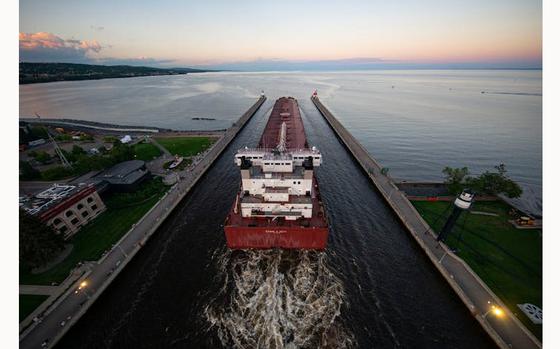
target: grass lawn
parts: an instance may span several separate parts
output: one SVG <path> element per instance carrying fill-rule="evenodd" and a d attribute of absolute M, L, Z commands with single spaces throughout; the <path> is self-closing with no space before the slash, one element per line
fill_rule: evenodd
<path fill-rule="evenodd" d="M 161 137 L 159 138 L 155 138 L 155 140 L 169 151 L 173 155 L 188 156 L 192 156 L 197 154 L 205 150 L 213 143 L 214 143 L 215 139 L 210 137 Z"/>
<path fill-rule="evenodd" d="M 23 295 L 19 294 L 19 320 L 20 322 L 26 318 L 30 314 L 42 303 L 50 296 L 42 295 Z"/>
<path fill-rule="evenodd" d="M 166 189 L 160 179 L 153 179 L 142 184 L 138 191 L 134 193 L 116 193 L 106 201 L 107 210 L 84 227 L 68 241 L 74 246 L 69 256 L 61 262 L 45 272 L 38 274 L 34 274 L 20 269 L 20 284 L 42 284 L 49 285 L 53 282 L 60 283 L 69 275 L 70 271 L 79 261 L 95 261 L 99 259 L 105 250 L 110 249 L 112 244 L 118 241 L 158 200 L 164 193 Z"/>
<path fill-rule="evenodd" d="M 162 154 L 161 153 L 160 149 L 156 146 L 150 143 L 138 143 L 134 145 L 134 150 L 135 158 L 140 160 L 147 161 L 153 160 L 154 158 L 158 157 Z"/>
<path fill-rule="evenodd" d="M 494 202 L 475 202 L 472 210 L 499 214 L 499 216 L 476 215 L 472 213 L 463 213 L 452 232 L 446 240 L 447 245 L 451 248 L 457 250 L 457 255 L 461 257 L 507 305 L 511 311 L 518 314 L 518 318 L 538 337 L 542 339 L 542 326 L 533 324 L 519 309 L 516 305 L 524 303 L 532 303 L 542 308 L 542 230 L 524 230 L 516 229 L 508 222 L 510 206 L 500 201 Z M 436 233 L 440 231 L 451 212 L 450 202 L 438 202 L 414 201 L 413 204 Z"/>

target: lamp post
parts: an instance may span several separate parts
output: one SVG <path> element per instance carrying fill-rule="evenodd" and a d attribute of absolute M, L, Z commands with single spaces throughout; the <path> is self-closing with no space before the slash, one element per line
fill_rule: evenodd
<path fill-rule="evenodd" d="M 86 290 L 86 287 L 88 284 L 86 280 L 85 280 L 81 282 L 78 288 L 75 292 L 76 294 L 80 292 L 81 290 L 85 294 L 88 299 L 90 299 L 90 296 Z"/>
<path fill-rule="evenodd" d="M 501 317 L 504 313 L 504 311 L 499 307 L 495 305 L 491 305 L 490 309 L 485 313 L 482 316 L 483 319 L 487 319 L 486 318 L 489 313 L 493 313 L 496 317 Z M 491 304 L 490 300 L 489 302 L 488 300 L 488 304 Z"/>

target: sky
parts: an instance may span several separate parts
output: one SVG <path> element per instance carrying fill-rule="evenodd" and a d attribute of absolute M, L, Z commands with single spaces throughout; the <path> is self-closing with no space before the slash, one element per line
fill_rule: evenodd
<path fill-rule="evenodd" d="M 255 70 L 320 70 L 392 68 L 542 68 L 542 2 L 537 0 L 422 0 L 379 1 L 373 0 L 319 1 L 268 1 L 264 0 L 212 1 L 163 0 L 159 1 L 130 1 L 20 0 L 19 61 L 88 63 L 95 64 L 124 64 L 169 67 L 198 67 L 220 69 Z"/>

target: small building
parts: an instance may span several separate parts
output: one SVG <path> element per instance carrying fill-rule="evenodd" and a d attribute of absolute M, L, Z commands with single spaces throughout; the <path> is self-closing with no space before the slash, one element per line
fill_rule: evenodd
<path fill-rule="evenodd" d="M 37 194 L 30 199 L 20 200 L 20 207 L 30 214 L 37 216 L 40 220 L 52 227 L 66 238 L 68 238 L 76 233 L 86 224 L 97 216 L 106 209 L 106 207 L 93 185 L 60 185 L 56 184 L 51 187 Z"/>
<path fill-rule="evenodd" d="M 131 136 L 130 135 L 126 135 L 120 139 L 120 142 L 124 144 L 130 143 L 132 140 Z"/>
<path fill-rule="evenodd" d="M 119 192 L 128 192 L 136 190 L 139 184 L 150 177 L 150 172 L 146 169 L 145 162 L 140 160 L 131 160 L 129 161 L 121 162 L 95 176 L 94 179 L 98 179 L 107 182 L 112 190 Z"/>
<path fill-rule="evenodd" d="M 36 140 L 28 142 L 29 147 L 32 147 L 44 144 L 46 143 L 45 139 L 41 138 Z"/>

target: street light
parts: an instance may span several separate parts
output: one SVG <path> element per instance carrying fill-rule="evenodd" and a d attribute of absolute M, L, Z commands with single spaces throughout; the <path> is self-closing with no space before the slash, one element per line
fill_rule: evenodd
<path fill-rule="evenodd" d="M 89 283 L 85 280 L 81 282 L 78 288 L 75 292 L 77 295 L 81 290 L 85 294 L 88 299 L 90 299 L 90 296 L 86 290 L 87 289 L 85 289 L 88 284 Z"/>
<path fill-rule="evenodd" d="M 489 313 L 493 313 L 496 317 L 501 317 L 504 313 L 504 311 L 499 307 L 495 305 L 491 305 L 490 309 L 482 316 L 485 320 L 486 318 L 486 317 Z M 490 300 L 489 302 L 488 300 L 488 304 L 491 304 Z"/>

